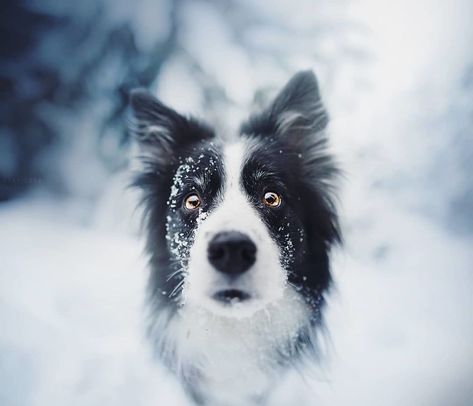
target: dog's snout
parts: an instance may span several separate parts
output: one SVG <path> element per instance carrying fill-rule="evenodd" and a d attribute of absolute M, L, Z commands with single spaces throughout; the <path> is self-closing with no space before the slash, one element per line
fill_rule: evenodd
<path fill-rule="evenodd" d="M 255 263 L 257 247 L 248 236 L 242 233 L 233 231 L 219 233 L 210 241 L 208 249 L 208 261 L 219 271 L 231 275 L 236 275 L 245 272 Z"/>

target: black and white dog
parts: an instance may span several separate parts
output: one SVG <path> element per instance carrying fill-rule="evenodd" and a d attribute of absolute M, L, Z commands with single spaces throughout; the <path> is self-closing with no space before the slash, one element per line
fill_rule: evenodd
<path fill-rule="evenodd" d="M 134 183 L 143 190 L 147 231 L 147 250 L 150 256 L 151 335 L 161 358 L 180 378 L 196 403 L 210 405 L 250 405 L 263 403 L 278 375 L 295 363 L 315 353 L 325 293 L 330 284 L 329 252 L 332 245 L 341 240 L 333 194 L 334 186 L 338 171 L 328 150 L 325 129 L 328 119 L 321 101 L 315 76 L 310 70 L 295 75 L 265 110 L 250 117 L 234 137 L 223 137 L 201 122 L 182 116 L 142 90 L 134 90 L 131 95 L 132 131 L 140 146 L 143 168 Z"/>

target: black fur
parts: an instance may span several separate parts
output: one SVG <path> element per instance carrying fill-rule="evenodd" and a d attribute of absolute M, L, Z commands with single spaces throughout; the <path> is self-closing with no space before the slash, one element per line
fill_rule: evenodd
<path fill-rule="evenodd" d="M 172 241 L 166 240 L 168 217 L 172 217 L 175 229 L 171 233 L 181 233 L 183 239 L 190 239 L 192 232 L 196 225 L 196 215 L 188 213 L 181 209 L 179 204 L 173 204 L 169 199 L 175 173 L 182 164 L 187 160 L 194 170 L 192 175 L 206 178 L 206 190 L 196 190 L 200 194 L 206 197 L 205 201 L 209 204 L 215 199 L 222 184 L 223 173 L 219 156 L 219 149 L 212 141 L 215 137 L 213 131 L 206 125 L 192 118 L 187 118 L 165 106 L 144 90 L 139 89 L 132 92 L 131 97 L 132 118 L 129 126 L 143 151 L 141 158 L 143 169 L 137 176 L 133 184 L 143 191 L 142 203 L 144 207 L 145 222 L 147 230 L 147 248 L 151 270 L 149 288 L 150 300 L 157 306 L 166 305 L 175 308 L 179 298 L 182 275 L 179 270 L 187 265 L 185 252 L 178 258 L 172 255 Z M 175 199 L 180 201 L 195 188 L 192 177 L 188 177 Z M 159 128 L 159 132 L 152 129 Z"/>

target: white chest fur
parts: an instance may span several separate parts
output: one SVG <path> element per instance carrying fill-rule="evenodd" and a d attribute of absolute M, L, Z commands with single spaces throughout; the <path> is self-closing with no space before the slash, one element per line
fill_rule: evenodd
<path fill-rule="evenodd" d="M 173 355 L 173 366 L 177 371 L 185 376 L 191 371 L 199 371 L 194 383 L 199 392 L 203 393 L 211 404 L 223 406 L 250 405 L 267 392 L 280 372 L 279 362 L 284 351 L 291 351 L 299 330 L 307 320 L 307 311 L 299 296 L 291 288 L 287 288 L 282 298 L 250 316 L 242 318 L 217 316 L 204 309 L 184 305 L 166 328 L 165 341 L 161 341 Z"/>

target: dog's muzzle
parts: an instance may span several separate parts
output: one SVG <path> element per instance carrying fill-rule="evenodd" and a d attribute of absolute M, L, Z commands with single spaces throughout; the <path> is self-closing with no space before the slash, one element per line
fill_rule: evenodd
<path fill-rule="evenodd" d="M 256 246 L 248 236 L 240 232 L 234 231 L 219 232 L 209 243 L 207 255 L 210 263 L 215 269 L 226 276 L 230 284 L 241 275 L 250 269 L 255 262 L 257 250 Z M 212 297 L 216 300 L 225 303 L 240 302 L 249 299 L 250 295 L 238 289 L 230 288 L 218 292 Z"/>

